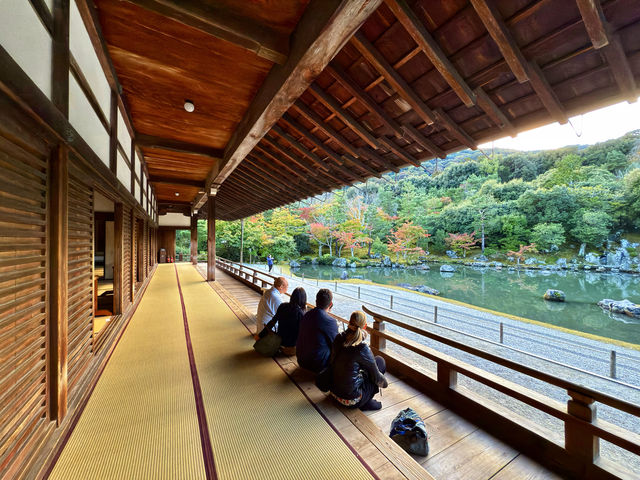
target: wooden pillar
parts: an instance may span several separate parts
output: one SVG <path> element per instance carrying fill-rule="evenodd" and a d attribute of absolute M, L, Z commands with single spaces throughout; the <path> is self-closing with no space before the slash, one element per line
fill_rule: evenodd
<path fill-rule="evenodd" d="M 386 349 L 386 339 L 379 337 L 375 335 L 371 335 L 371 339 L 370 341 L 372 349 L 378 350 L 378 351 Z M 385 326 L 384 322 L 380 321 L 374 317 L 373 330 L 384 333 L 385 331 Z"/>
<path fill-rule="evenodd" d="M 438 362 L 437 367 L 437 380 L 440 384 L 446 388 L 454 388 L 457 384 L 457 372 L 441 362 Z"/>
<path fill-rule="evenodd" d="M 115 203 L 114 214 L 114 273 L 113 277 L 114 289 L 114 314 L 117 315 L 122 313 L 123 309 L 123 303 L 124 295 L 123 288 L 123 243 L 124 237 L 123 233 L 124 223 L 124 217 L 123 204 L 119 203 Z"/>
<path fill-rule="evenodd" d="M 241 237 L 240 256 L 240 263 L 243 264 L 243 253 L 244 233 L 244 219 L 245 218 L 241 219 Z"/>
<path fill-rule="evenodd" d="M 197 257 L 198 253 L 197 249 L 198 245 L 197 219 L 197 215 L 192 215 L 191 218 L 190 232 L 191 234 L 190 241 L 190 245 L 191 263 L 195 265 L 198 263 Z"/>
<path fill-rule="evenodd" d="M 133 303 L 135 295 L 137 279 L 138 262 L 139 258 L 138 254 L 137 235 L 137 222 L 135 214 L 135 208 L 131 208 L 130 231 L 130 237 L 131 241 L 130 248 L 130 252 L 131 258 L 129 263 L 130 267 L 131 288 L 129 294 L 130 295 L 129 300 Z"/>
<path fill-rule="evenodd" d="M 59 424 L 64 418 L 67 408 L 67 359 L 68 337 L 68 150 L 66 146 L 60 145 L 52 157 L 49 174 L 49 262 L 50 266 L 49 277 L 49 319 L 47 329 L 47 347 L 48 411 L 50 420 L 55 420 Z"/>
<path fill-rule="evenodd" d="M 568 452 L 578 457 L 583 461 L 591 463 L 599 457 L 599 438 L 579 423 L 566 421 L 565 424 L 565 447 Z M 596 405 L 594 403 L 594 399 L 576 392 L 569 390 L 568 393 L 571 398 L 567 403 L 567 413 L 581 420 L 591 423 L 596 419 L 597 415 Z"/>
<path fill-rule="evenodd" d="M 215 196 L 210 195 L 208 198 L 207 237 L 207 281 L 215 281 L 215 257 L 216 253 L 215 236 Z"/>

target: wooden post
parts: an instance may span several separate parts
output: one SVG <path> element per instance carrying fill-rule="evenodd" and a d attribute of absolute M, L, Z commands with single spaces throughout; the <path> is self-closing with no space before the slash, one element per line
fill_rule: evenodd
<path fill-rule="evenodd" d="M 565 448 L 569 453 L 578 457 L 583 461 L 591 463 L 599 457 L 599 438 L 578 423 L 567 421 L 565 423 Z M 571 415 L 587 422 L 591 423 L 597 418 L 597 411 L 594 399 L 568 389 L 568 393 L 571 398 L 567 403 L 567 412 Z"/>
<path fill-rule="evenodd" d="M 457 386 L 457 372 L 453 370 L 447 365 L 445 365 L 438 361 L 437 368 L 437 380 L 439 383 L 447 388 L 451 388 Z"/>
<path fill-rule="evenodd" d="M 434 306 L 434 323 L 438 323 L 438 307 L 436 306 Z"/>
<path fill-rule="evenodd" d="M 123 313 L 123 264 L 124 216 L 123 203 L 115 203 L 114 210 L 114 273 L 113 277 L 114 289 L 114 314 L 117 315 Z"/>
<path fill-rule="evenodd" d="M 49 290 L 50 313 L 47 328 L 47 350 L 48 412 L 50 420 L 61 423 L 66 414 L 67 407 L 68 299 L 68 150 L 66 146 L 60 144 L 51 159 L 49 182 L 50 189 L 49 194 L 49 259 L 50 267 Z"/>
<path fill-rule="evenodd" d="M 504 343 L 504 326 L 503 322 L 500 322 L 499 327 L 499 343 Z"/>
<path fill-rule="evenodd" d="M 245 218 L 241 219 L 241 237 L 240 256 L 240 264 L 243 264 L 243 253 L 244 233 L 244 219 Z"/>
<path fill-rule="evenodd" d="M 210 195 L 208 198 L 208 208 L 207 229 L 208 233 L 207 238 L 207 281 L 215 281 L 215 269 L 216 265 L 215 258 L 216 253 L 215 236 L 215 196 Z"/>
<path fill-rule="evenodd" d="M 197 225 L 197 216 L 192 215 L 191 220 L 190 231 L 191 235 L 190 240 L 190 245 L 191 263 L 195 266 L 198 262 L 197 258 L 198 254 L 197 249 L 198 244 Z"/>
<path fill-rule="evenodd" d="M 371 347 L 379 351 L 386 349 L 386 339 L 379 337 L 375 335 L 371 335 Z M 384 333 L 385 329 L 385 324 L 381 320 L 380 322 L 378 318 L 374 317 L 373 330 Z"/>
<path fill-rule="evenodd" d="M 610 377 L 612 378 L 616 378 L 616 352 L 615 350 L 611 350 L 610 357 Z"/>

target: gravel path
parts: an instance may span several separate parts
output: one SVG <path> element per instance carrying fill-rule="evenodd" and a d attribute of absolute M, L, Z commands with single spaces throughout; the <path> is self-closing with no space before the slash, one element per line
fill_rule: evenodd
<path fill-rule="evenodd" d="M 640 405 L 640 351 L 576 335 L 557 329 L 526 322 L 429 297 L 410 291 L 376 284 L 309 280 L 283 273 L 289 280 L 289 292 L 299 285 L 306 289 L 309 303 L 313 303 L 318 289 L 327 287 L 334 292 L 334 306 L 332 313 L 347 319 L 353 310 L 360 309 L 363 304 L 372 310 L 431 332 L 477 348 L 566 380 Z M 388 331 L 415 341 L 563 403 L 569 399 L 566 391 L 530 377 L 392 325 L 386 325 Z M 563 423 L 552 417 L 466 377 L 458 375 L 459 383 L 556 433 L 552 438 L 563 445 Z M 598 403 L 598 417 L 640 435 L 640 419 Z M 640 458 L 601 440 L 601 455 L 617 461 L 634 470 L 640 469 Z M 387 341 L 388 349 L 401 355 L 424 370 L 435 375 L 435 363 Z M 610 378 L 611 358 L 612 350 L 616 358 L 616 379 Z M 435 306 L 438 310 L 437 323 L 433 322 Z M 500 343 L 500 323 L 503 327 L 503 343 Z M 393 310 L 390 309 L 390 296 L 393 296 Z"/>

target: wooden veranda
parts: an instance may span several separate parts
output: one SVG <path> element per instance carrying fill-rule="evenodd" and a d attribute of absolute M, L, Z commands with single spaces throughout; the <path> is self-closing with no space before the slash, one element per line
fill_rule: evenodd
<path fill-rule="evenodd" d="M 640 1 L 632 0 L 220 0 L 3 0 L 0 4 L 0 458 L 1 478 L 43 478 L 53 455 L 76 422 L 149 285 L 167 239 L 176 228 L 191 229 L 192 261 L 197 261 L 197 218 L 208 219 L 207 280 L 216 280 L 215 219 L 237 219 L 414 164 L 432 168 L 439 157 L 498 138 L 618 102 L 637 100 L 640 74 Z M 594 404 L 605 401 L 635 416 L 637 406 L 578 388 L 571 404 L 546 406 L 543 399 L 528 399 L 571 426 L 564 446 L 541 449 L 546 466 L 580 478 L 619 478 L 627 475 L 598 458 L 598 441 L 606 439 L 637 455 L 640 451 L 637 437 L 596 420 Z M 447 381 L 440 404 L 464 404 Z M 451 367 L 444 364 L 439 373 L 448 379 Z"/>

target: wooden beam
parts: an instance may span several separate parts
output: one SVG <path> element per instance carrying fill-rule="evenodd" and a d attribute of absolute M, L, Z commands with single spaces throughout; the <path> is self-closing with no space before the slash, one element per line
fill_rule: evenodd
<path fill-rule="evenodd" d="M 118 123 L 118 109 L 117 93 L 111 89 L 110 120 L 109 136 L 110 140 L 109 145 L 109 167 L 113 174 L 117 177 L 117 168 L 118 164 L 117 160 L 118 144 L 118 137 L 117 133 Z"/>
<path fill-rule="evenodd" d="M 515 137 L 517 133 L 514 127 L 504 114 L 481 87 L 479 87 L 474 90 L 478 104 L 499 128 L 506 131 L 510 136 Z"/>
<path fill-rule="evenodd" d="M 269 150 L 265 147 L 267 145 L 274 149 L 278 153 L 276 154 L 272 153 L 272 155 L 281 155 L 302 168 L 306 171 L 312 176 L 318 176 L 319 173 L 310 165 L 302 159 L 297 157 L 292 153 L 283 147 L 282 147 L 275 141 L 266 135 L 261 141 L 264 150 Z"/>
<path fill-rule="evenodd" d="M 609 44 L 609 39 L 607 33 L 605 17 L 599 0 L 576 0 L 577 5 L 583 20 L 586 29 L 594 48 L 599 49 Z"/>
<path fill-rule="evenodd" d="M 275 164 L 280 166 L 295 176 L 301 179 L 307 178 L 307 176 L 301 172 L 294 169 L 288 164 L 279 158 L 274 156 L 269 152 L 258 146 L 249 154 L 252 156 L 259 159 L 265 164 L 270 166 L 275 163 Z"/>
<path fill-rule="evenodd" d="M 179 186 L 184 186 L 197 187 L 204 190 L 204 180 L 196 180 L 167 177 L 155 175 L 148 178 L 150 183 L 174 185 Z"/>
<path fill-rule="evenodd" d="M 68 118 L 69 110 L 69 77 L 70 61 L 69 38 L 70 5 L 68 0 L 56 0 L 53 7 L 52 60 L 52 102 L 65 117 Z"/>
<path fill-rule="evenodd" d="M 365 148 L 358 149 L 360 158 L 365 158 L 370 160 L 379 165 L 381 168 L 390 170 L 396 172 L 400 171 L 399 170 L 398 166 L 393 163 L 380 155 L 375 151 Z"/>
<path fill-rule="evenodd" d="M 114 316 L 123 313 L 123 277 L 124 223 L 124 211 L 122 203 L 116 202 L 114 206 L 114 270 L 113 274 L 114 294 L 113 306 L 114 308 Z"/>
<path fill-rule="evenodd" d="M 206 186 L 222 183 L 259 141 L 315 79 L 334 56 L 343 46 L 345 42 L 379 6 L 382 0 L 311 0 L 307 6 L 291 37 L 292 41 L 289 55 L 285 64 L 272 69 L 260 88 L 246 114 L 234 133 L 227 146 L 222 164 L 210 172 Z M 203 200 L 199 197 L 195 201 L 196 206 Z"/>
<path fill-rule="evenodd" d="M 180 153 L 184 153 L 194 155 L 198 155 L 219 160 L 222 158 L 223 153 L 221 150 L 213 148 L 172 139 L 162 138 L 145 134 L 137 133 L 135 137 L 135 144 L 141 148 L 152 148 L 170 151 Z"/>
<path fill-rule="evenodd" d="M 309 91 L 328 108 L 332 111 L 367 144 L 376 149 L 380 148 L 376 138 L 353 118 L 347 111 L 343 109 L 339 103 L 329 94 L 323 90 L 315 83 L 309 87 Z"/>
<path fill-rule="evenodd" d="M 405 133 L 416 141 L 417 143 L 437 157 L 442 158 L 446 158 L 446 153 L 423 135 L 414 127 L 409 124 L 405 124 L 402 128 Z"/>
<path fill-rule="evenodd" d="M 290 179 L 283 181 L 283 177 L 279 178 L 266 168 L 263 168 L 259 161 L 249 156 L 248 155 L 240 168 L 243 168 L 243 176 L 249 176 L 249 175 L 257 177 L 261 182 L 269 185 L 276 190 L 297 195 L 304 195 L 308 193 L 305 190 L 298 188 L 296 184 Z"/>
<path fill-rule="evenodd" d="M 606 58 L 615 80 L 621 91 L 626 97 L 628 102 L 632 103 L 636 101 L 638 96 L 636 89 L 636 82 L 627 57 L 618 34 L 612 34 L 610 37 L 610 43 L 602 50 Z"/>
<path fill-rule="evenodd" d="M 362 32 L 358 32 L 352 37 L 351 42 L 367 61 L 372 64 L 377 71 L 381 74 L 394 89 L 412 108 L 427 124 L 432 124 L 436 119 L 435 114 L 413 90 L 409 85 L 389 63 L 375 47 L 368 41 Z"/>
<path fill-rule="evenodd" d="M 260 159 L 250 155 L 246 157 L 245 162 L 251 165 L 260 172 L 263 174 L 256 173 L 256 175 L 260 176 L 263 180 L 286 188 L 290 188 L 300 194 L 305 194 L 309 196 L 314 193 L 321 191 L 321 187 L 312 183 L 307 183 L 303 184 L 299 179 L 293 180 L 295 179 L 283 175 L 283 173 L 269 168 L 265 166 Z"/>
<path fill-rule="evenodd" d="M 406 163 L 410 163 L 416 166 L 420 167 L 420 162 L 411 155 L 393 143 L 393 140 L 389 140 L 385 138 L 381 137 L 379 140 L 382 145 Z"/>
<path fill-rule="evenodd" d="M 215 196 L 208 196 L 207 219 L 207 281 L 215 281 L 216 278 L 215 273 L 216 242 L 215 233 Z"/>
<path fill-rule="evenodd" d="M 192 214 L 190 224 L 190 247 L 191 263 L 196 266 L 198 261 L 197 259 L 198 253 L 197 246 L 198 248 L 198 232 L 197 223 L 198 217 Z"/>
<path fill-rule="evenodd" d="M 505 23 L 502 19 L 496 7 L 493 5 L 492 0 L 470 0 L 476 12 L 485 26 L 490 35 L 496 43 L 504 58 L 519 82 L 523 83 L 529 80 L 526 67 L 528 63 L 509 31 Z"/>
<path fill-rule="evenodd" d="M 384 1 L 407 31 L 447 82 L 467 107 L 472 107 L 476 102 L 475 94 L 467 84 L 454 66 L 449 60 L 438 44 L 405 0 L 386 0 Z"/>
<path fill-rule="evenodd" d="M 390 116 L 369 94 L 357 85 L 353 79 L 349 77 L 345 71 L 341 67 L 336 64 L 329 64 L 324 70 L 331 74 L 334 78 L 338 80 L 343 87 L 366 108 L 372 113 L 378 117 L 382 123 L 394 133 L 398 138 L 402 138 L 402 132 L 397 121 Z"/>
<path fill-rule="evenodd" d="M 284 34 L 266 25 L 238 15 L 235 8 L 225 7 L 219 2 L 203 2 L 195 0 L 126 0 L 133 4 L 194 28 L 220 39 L 234 44 L 252 52 L 261 57 L 279 64 L 284 64 L 289 53 L 289 38 Z"/>
<path fill-rule="evenodd" d="M 283 130 L 276 124 L 271 128 L 271 133 L 274 133 L 281 138 L 285 140 L 296 149 L 304 155 L 308 157 L 313 161 L 314 161 L 317 167 L 325 171 L 328 171 L 328 168 L 322 159 L 308 149 L 290 134 Z"/>
<path fill-rule="evenodd" d="M 48 211 L 49 215 L 49 243 L 48 247 L 50 268 L 49 289 L 49 318 L 47 322 L 47 349 L 48 411 L 49 419 L 60 425 L 66 415 L 67 403 L 68 297 L 68 150 L 66 146 L 60 144 L 52 156 L 49 177 L 50 190 Z"/>
<path fill-rule="evenodd" d="M 565 124 L 568 122 L 568 118 L 560 101 L 546 79 L 543 72 L 535 62 L 531 61 L 528 65 L 528 70 L 531 85 L 545 107 L 552 117 L 561 124 Z"/>

